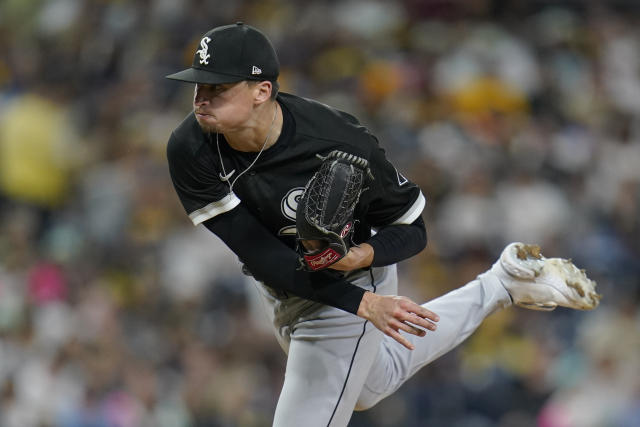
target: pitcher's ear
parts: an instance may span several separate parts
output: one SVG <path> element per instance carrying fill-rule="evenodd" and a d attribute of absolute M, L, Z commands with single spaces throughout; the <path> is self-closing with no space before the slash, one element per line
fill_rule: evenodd
<path fill-rule="evenodd" d="M 257 103 L 262 103 L 269 100 L 271 98 L 271 94 L 273 89 L 272 83 L 266 80 L 254 83 L 254 96 Z"/>

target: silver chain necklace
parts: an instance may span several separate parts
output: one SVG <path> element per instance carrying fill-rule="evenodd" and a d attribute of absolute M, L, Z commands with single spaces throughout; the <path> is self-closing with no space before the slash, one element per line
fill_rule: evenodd
<path fill-rule="evenodd" d="M 231 170 L 227 175 L 224 165 L 219 145 L 219 133 L 216 133 L 216 144 L 219 157 L 222 169 L 222 173 L 219 173 L 219 178 L 223 181 L 229 183 L 230 192 L 231 193 L 234 185 L 240 177 L 248 171 L 257 161 L 266 146 L 272 131 L 275 121 L 277 114 L 278 108 L 278 104 L 276 101 L 275 105 L 275 109 L 271 124 L 265 139 L 260 150 L 250 165 L 243 171 L 230 183 L 229 182 L 231 176 L 235 173 L 235 169 Z"/>

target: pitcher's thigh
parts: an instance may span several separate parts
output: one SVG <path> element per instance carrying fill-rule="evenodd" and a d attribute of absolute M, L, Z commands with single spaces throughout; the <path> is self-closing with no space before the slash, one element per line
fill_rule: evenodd
<path fill-rule="evenodd" d="M 358 319 L 355 325 L 345 326 L 344 330 L 336 330 L 334 336 L 320 334 L 312 339 L 297 339 L 294 332 L 290 345 L 284 383 L 274 418 L 274 426 L 279 427 L 327 427 L 343 427 L 347 425 L 364 382 L 378 350 L 383 336 L 371 323 Z"/>

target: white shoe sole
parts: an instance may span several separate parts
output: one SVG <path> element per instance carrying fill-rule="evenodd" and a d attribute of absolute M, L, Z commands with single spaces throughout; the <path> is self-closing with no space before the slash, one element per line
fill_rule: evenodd
<path fill-rule="evenodd" d="M 554 310 L 558 305 L 570 308 L 584 310 L 591 310 L 598 306 L 601 296 L 595 292 L 596 283 L 587 277 L 585 270 L 578 269 L 570 260 L 558 258 L 546 258 L 541 254 L 539 246 L 520 243 L 512 243 L 505 248 L 498 263 L 501 268 L 491 270 L 496 272 L 509 292 L 515 304 L 525 308 L 546 311 Z"/>

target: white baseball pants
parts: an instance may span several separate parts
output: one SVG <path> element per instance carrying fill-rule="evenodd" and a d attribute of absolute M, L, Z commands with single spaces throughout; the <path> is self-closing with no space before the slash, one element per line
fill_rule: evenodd
<path fill-rule="evenodd" d="M 343 427 L 347 425 L 354 410 L 363 410 L 371 407 L 396 390 L 419 369 L 454 348 L 468 337 L 492 311 L 511 304 L 510 296 L 495 276 L 487 271 L 472 282 L 422 305 L 440 316 L 436 332 L 429 332 L 423 337 L 405 334 L 416 347 L 412 352 L 375 328 L 370 322 L 338 309 L 292 297 L 282 300 L 274 298 L 263 285 L 258 288 L 273 322 L 277 339 L 288 355 L 284 385 L 277 405 L 273 427 Z M 349 280 L 370 291 L 387 295 L 397 295 L 397 274 L 395 266 L 374 269 Z"/>

